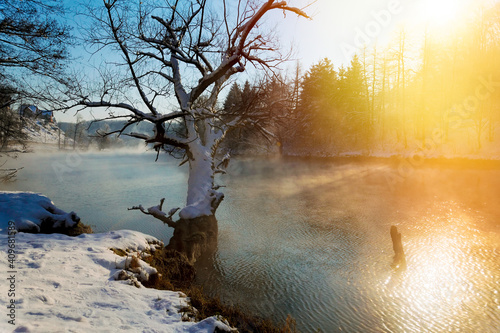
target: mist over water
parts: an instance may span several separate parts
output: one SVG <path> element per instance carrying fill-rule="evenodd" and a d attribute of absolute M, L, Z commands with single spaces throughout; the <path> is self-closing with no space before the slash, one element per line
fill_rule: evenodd
<path fill-rule="evenodd" d="M 260 315 L 280 320 L 291 314 L 297 321 L 300 332 L 313 332 L 320 327 L 323 332 L 438 332 L 449 331 L 472 332 L 500 332 L 500 207 L 500 168 L 439 167 L 425 164 L 394 184 L 387 181 L 397 174 L 397 166 L 383 162 L 342 162 L 330 160 L 276 159 L 271 160 L 233 160 L 227 175 L 219 179 L 226 196 L 217 213 L 219 224 L 219 247 L 213 259 L 198 263 L 198 280 L 207 291 Z M 72 163 L 62 176 L 53 169 L 54 162 L 68 163 L 65 155 L 24 155 L 19 162 L 27 165 L 16 182 L 3 189 L 43 192 L 62 209 L 75 211 L 98 232 L 126 228 L 149 233 L 167 242 L 173 231 L 152 218 L 126 208 L 140 203 L 149 208 L 165 196 L 167 208 L 183 205 L 187 176 L 185 168 L 177 168 L 178 162 L 161 158 L 155 164 L 153 154 L 81 154 L 80 163 Z M 396 273 L 390 267 L 394 253 L 389 233 L 390 225 L 396 225 L 402 235 L 408 266 L 407 271 Z"/>
<path fill-rule="evenodd" d="M 75 211 L 85 224 L 90 224 L 95 232 L 123 229 L 129 229 L 151 234 L 168 242 L 174 231 L 158 221 L 137 211 L 128 211 L 128 208 L 141 204 L 147 207 L 158 205 L 161 198 L 166 198 L 165 205 L 176 207 L 184 204 L 187 187 L 187 177 L 186 168 L 178 168 L 179 161 L 168 159 L 161 155 L 155 163 L 156 153 L 136 150 L 132 151 L 95 153 L 75 152 L 70 153 L 22 154 L 15 160 L 9 161 L 10 165 L 23 167 L 14 183 L 0 185 L 3 190 L 16 190 L 38 192 L 47 196 L 60 208 L 66 211 Z"/>
<path fill-rule="evenodd" d="M 303 331 L 312 332 L 319 328 L 326 332 L 440 332 L 444 331 L 495 332 L 500 329 L 500 265 L 498 258 L 500 247 L 500 216 L 497 204 L 500 194 L 500 170 L 472 170 L 457 168 L 421 168 L 391 189 L 387 180 L 396 172 L 395 167 L 382 163 L 336 163 L 321 161 L 288 160 L 284 162 L 264 162 L 260 165 L 252 161 L 235 163 L 229 177 L 225 208 L 219 216 L 220 237 L 215 269 L 207 268 L 199 278 L 207 289 L 237 303 L 247 304 L 262 315 L 284 319 L 288 312 L 292 314 Z M 393 253 L 389 232 L 391 225 L 396 225 L 402 233 L 409 269 L 397 275 L 390 269 Z"/>

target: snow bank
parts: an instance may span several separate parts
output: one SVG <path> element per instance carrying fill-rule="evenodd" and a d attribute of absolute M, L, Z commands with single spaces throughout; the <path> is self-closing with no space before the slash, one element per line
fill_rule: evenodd
<path fill-rule="evenodd" d="M 51 200 L 45 196 L 39 194 L 28 192 L 0 192 L 0 233 L 6 234 L 7 230 L 7 224 L 11 221 L 15 223 L 16 230 L 21 231 L 32 231 L 39 232 L 43 222 L 49 220 L 53 222 L 52 228 L 70 228 L 76 225 L 80 218 L 73 212 L 67 213 L 57 208 Z"/>
<path fill-rule="evenodd" d="M 115 276 L 127 266 L 124 258 L 117 255 L 110 248 L 125 249 L 137 253 L 148 250 L 153 251 L 160 242 L 155 238 L 139 232 L 123 230 L 99 234 L 83 234 L 77 237 L 71 237 L 60 234 L 49 234 L 5 233 L 10 219 L 31 221 L 45 214 L 45 206 L 54 204 L 46 197 L 32 193 L 0 192 L 0 224 L 4 232 L 0 234 L 1 254 L 0 268 L 8 280 L 2 289 L 1 305 L 7 315 L 0 322 L 0 332 L 35 332 L 39 333 L 74 332 L 176 332 L 213 333 L 216 327 L 223 331 L 231 331 L 227 325 L 213 317 L 199 322 L 183 321 L 183 314 L 179 310 L 188 305 L 186 297 L 178 292 L 166 291 L 145 288 L 140 284 L 131 285 L 130 280 L 115 280 Z M 138 272 L 139 275 L 153 273 L 155 269 L 141 261 Z"/>

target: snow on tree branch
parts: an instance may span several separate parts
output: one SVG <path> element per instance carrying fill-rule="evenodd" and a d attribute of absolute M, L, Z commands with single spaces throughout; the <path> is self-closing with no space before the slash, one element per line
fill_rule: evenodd
<path fill-rule="evenodd" d="M 159 151 L 182 153 L 184 163 L 189 164 L 188 192 L 185 206 L 179 213 L 180 218 L 191 219 L 214 214 L 224 196 L 216 190 L 222 186 L 214 184 L 214 174 L 223 172 L 229 160 L 228 153 L 220 162 L 220 144 L 231 129 L 248 124 L 268 138 L 273 135 L 260 124 L 265 114 L 251 114 L 243 110 L 236 114 L 225 114 L 218 105 L 219 94 L 232 76 L 245 70 L 246 63 L 258 64 L 265 69 L 271 69 L 284 59 L 279 55 L 271 56 L 278 51 L 264 32 L 254 31 L 265 14 L 273 10 L 280 10 L 308 18 L 307 14 L 300 9 L 290 6 L 284 1 L 269 0 L 261 1 L 259 6 L 247 5 L 238 6 L 235 20 L 229 20 L 224 0 L 224 12 L 222 16 L 204 1 L 175 1 L 175 6 L 167 0 L 166 5 L 158 6 L 153 2 L 143 3 L 137 7 L 126 0 L 104 0 L 104 8 L 101 16 L 95 15 L 103 30 L 94 29 L 92 39 L 96 44 L 115 47 L 122 55 L 122 64 L 127 70 L 128 77 L 116 83 L 109 83 L 113 76 L 109 78 L 98 98 L 81 97 L 79 106 L 122 109 L 130 113 L 130 119 L 118 133 L 122 134 L 124 129 L 134 123 L 146 121 L 155 125 L 151 134 L 137 133 L 126 134 L 145 141 Z M 137 206 L 131 208 L 153 216 L 173 227 L 172 215 L 162 212 L 163 199 L 160 205 L 148 208 Z M 126 88 L 134 88 L 137 99 L 133 104 Z M 178 105 L 171 109 L 173 96 Z"/>
<path fill-rule="evenodd" d="M 150 207 L 146 209 L 141 205 L 128 208 L 128 210 L 138 210 L 142 212 L 142 213 L 146 215 L 150 215 L 161 221 L 169 226 L 173 228 L 175 228 L 176 224 L 173 220 L 172 217 L 180 208 L 176 208 L 172 209 L 168 212 L 168 214 L 162 211 L 163 203 L 164 205 L 165 198 L 161 199 L 161 200 L 159 205 Z"/>

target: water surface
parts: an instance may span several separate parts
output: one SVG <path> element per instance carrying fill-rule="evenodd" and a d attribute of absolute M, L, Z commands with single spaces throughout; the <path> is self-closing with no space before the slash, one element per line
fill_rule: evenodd
<path fill-rule="evenodd" d="M 317 160 L 233 160 L 228 175 L 218 180 L 223 185 L 226 196 L 218 211 L 219 227 L 219 247 L 212 260 L 199 263 L 198 280 L 208 292 L 220 295 L 224 300 L 246 306 L 250 312 L 282 321 L 290 313 L 297 321 L 299 330 L 310 333 L 318 329 L 327 332 L 500 332 L 500 208 L 500 170 L 493 168 L 452 168 L 426 164 L 400 177 L 397 165 L 380 162 L 345 162 Z M 173 231 L 150 217 L 126 209 L 139 203 L 145 206 L 157 205 L 164 196 L 168 207 L 182 206 L 186 190 L 186 169 L 177 167 L 178 161 L 164 160 L 155 163 L 152 154 L 84 154 L 69 163 L 65 156 L 22 156 L 22 160 L 29 163 L 20 175 L 19 181 L 8 188 L 44 192 L 62 209 L 75 211 L 98 231 L 126 228 L 147 232 L 167 242 Z M 390 267 L 393 253 L 389 230 L 395 224 L 402 233 L 408 266 L 407 271 L 395 272 Z M 54 169 L 54 162 L 70 165 L 61 177 Z"/>

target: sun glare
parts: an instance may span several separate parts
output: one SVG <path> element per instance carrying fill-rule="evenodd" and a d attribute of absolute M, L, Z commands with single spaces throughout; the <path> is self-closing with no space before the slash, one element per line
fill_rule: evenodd
<path fill-rule="evenodd" d="M 458 17 L 464 9 L 466 4 L 466 0 L 422 0 L 421 7 L 422 16 L 427 23 L 439 25 L 445 25 L 449 23 Z"/>

